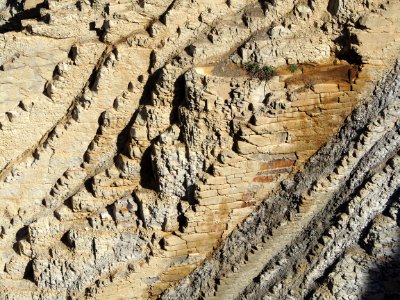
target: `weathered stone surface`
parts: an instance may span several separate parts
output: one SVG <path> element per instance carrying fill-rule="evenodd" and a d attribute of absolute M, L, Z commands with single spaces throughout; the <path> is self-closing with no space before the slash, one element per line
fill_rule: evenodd
<path fill-rule="evenodd" d="M 398 67 L 395 63 L 400 49 L 400 6 L 398 1 L 328 1 L 184 0 L 180 1 L 48 0 L 0 1 L 0 299 L 152 299 L 163 297 L 172 299 L 217 298 L 305 298 L 344 297 L 349 294 L 366 295 L 365 273 L 395 259 L 397 246 L 398 130 Z M 376 283 L 372 295 L 381 295 L 388 284 L 384 278 L 382 288 Z"/>

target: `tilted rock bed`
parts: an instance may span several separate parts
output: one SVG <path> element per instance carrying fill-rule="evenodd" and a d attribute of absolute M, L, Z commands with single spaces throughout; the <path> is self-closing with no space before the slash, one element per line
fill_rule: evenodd
<path fill-rule="evenodd" d="M 382 261 L 394 259 L 384 249 L 397 242 L 392 234 L 377 236 L 379 225 L 394 231 L 398 139 L 397 106 L 388 104 L 396 94 L 390 90 L 398 70 L 392 70 L 400 48 L 399 5 L 396 1 L 367 2 L 326 0 L 310 1 L 156 1 L 76 1 L 33 1 L 0 1 L 0 200 L 0 299 L 124 298 L 234 298 L 341 297 L 344 285 L 365 294 L 366 282 L 351 275 L 345 283 L 339 279 L 349 260 L 360 262 L 365 270 L 382 267 Z M 263 70 L 276 70 L 271 78 L 256 76 L 245 70 L 248 62 Z M 372 293 L 378 293 L 391 283 L 384 281 Z M 358 229 L 350 232 L 343 221 Z"/>

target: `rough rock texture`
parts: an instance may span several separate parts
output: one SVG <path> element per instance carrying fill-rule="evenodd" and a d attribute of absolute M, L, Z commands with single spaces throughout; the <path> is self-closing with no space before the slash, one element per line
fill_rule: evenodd
<path fill-rule="evenodd" d="M 399 264 L 400 110 L 400 3 L 396 0 L 353 1 L 331 0 L 293 0 L 271 1 L 241 0 L 73 0 L 0 0 L 0 210 L 0 299 L 304 299 L 323 299 L 398 298 Z"/>

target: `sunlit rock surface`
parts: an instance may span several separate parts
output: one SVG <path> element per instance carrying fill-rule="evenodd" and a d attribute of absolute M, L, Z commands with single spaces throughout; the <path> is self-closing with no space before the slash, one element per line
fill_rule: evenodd
<path fill-rule="evenodd" d="M 399 233 L 400 141 L 399 137 L 400 97 L 400 3 L 396 0 L 355 1 L 329 0 L 296 1 L 216 0 L 73 0 L 0 0 L 0 299 L 371 299 L 395 299 L 399 297 Z"/>

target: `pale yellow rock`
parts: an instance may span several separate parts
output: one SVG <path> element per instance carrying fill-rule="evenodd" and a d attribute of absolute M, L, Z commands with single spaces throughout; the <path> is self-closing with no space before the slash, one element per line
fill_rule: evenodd
<path fill-rule="evenodd" d="M 45 1 L 43 0 L 25 0 L 24 5 L 24 10 L 27 10 L 35 8 L 36 6 L 43 3 Z"/>
<path fill-rule="evenodd" d="M 230 233 L 286 180 L 290 179 L 305 163 L 340 127 L 352 109 L 392 65 L 399 49 L 399 6 L 397 2 L 375 1 L 367 6 L 362 2 L 348 1 L 338 8 L 337 14 L 327 15 L 327 1 L 312 1 L 313 8 L 287 0 L 262 3 L 256 0 L 144 1 L 26 0 L 21 7 L 11 4 L 0 13 L 0 104 L 0 294 L 13 299 L 84 297 L 100 299 L 154 299 L 205 261 Z M 349 29 L 359 43 L 349 45 L 366 64 L 358 74 L 336 74 L 326 71 L 349 66 L 346 62 L 333 56 L 343 45 L 337 44 L 344 25 L 342 20 L 359 20 L 358 27 Z M 249 74 L 245 67 L 247 62 L 256 63 L 259 67 L 274 66 L 277 73 L 267 81 L 263 73 Z M 21 21 L 21 31 L 9 27 Z M 297 70 L 292 73 L 288 64 L 297 65 Z"/>

